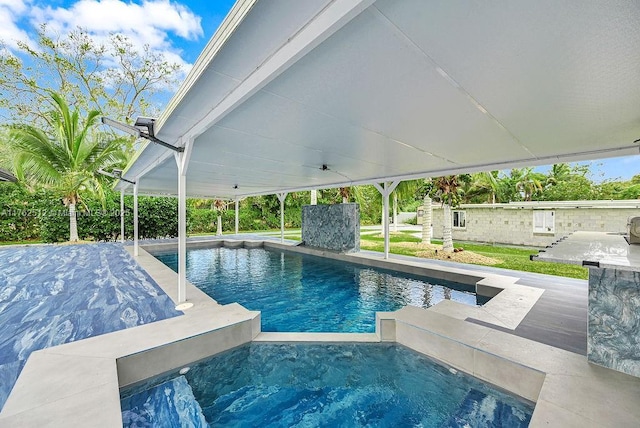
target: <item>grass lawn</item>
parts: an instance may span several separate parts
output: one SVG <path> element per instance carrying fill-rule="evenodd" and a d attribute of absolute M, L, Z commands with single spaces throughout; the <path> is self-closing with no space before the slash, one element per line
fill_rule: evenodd
<path fill-rule="evenodd" d="M 580 266 L 536 261 L 530 261 L 530 255 L 537 254 L 538 250 L 524 249 L 486 244 L 466 243 L 462 244 L 454 242 L 454 248 L 460 248 L 484 256 L 500 260 L 499 264 L 490 264 L 494 267 L 553 275 L 582 279 L 588 279 L 588 269 Z M 403 231 L 392 234 L 390 238 L 390 253 L 412 256 L 417 256 L 418 249 L 401 245 L 405 243 L 419 243 L 422 239 L 412 236 L 412 232 Z M 361 234 L 362 249 L 384 252 L 384 239 L 378 234 Z M 432 244 L 441 244 L 441 241 L 432 240 Z"/>
<path fill-rule="evenodd" d="M 0 241 L 0 246 L 17 245 L 35 244 L 39 244 L 44 242 L 37 240 L 27 240 L 23 241 Z"/>
<path fill-rule="evenodd" d="M 515 270 L 561 276 L 580 279 L 588 279 L 588 269 L 578 266 L 536 261 L 530 261 L 530 255 L 537 254 L 537 250 L 485 244 L 467 243 L 454 243 L 454 246 L 479 255 L 499 260 L 498 264 L 493 264 L 478 262 L 469 262 L 471 263 Z M 429 257 L 416 246 L 406 245 L 411 243 L 418 244 L 422 239 L 413 236 L 411 231 L 393 232 L 390 238 L 390 252 L 394 254 L 422 257 Z M 384 240 L 377 231 L 362 231 L 361 236 L 361 248 L 367 250 L 384 252 Z M 301 240 L 300 229 L 294 229 L 290 231 L 285 230 L 285 239 Z M 41 241 L 14 241 L 12 242 L 0 242 L 0 246 L 7 245 L 34 244 Z M 190 236 L 213 235 L 211 234 L 190 234 Z M 441 244 L 441 241 L 432 240 L 432 244 Z M 261 233 L 257 231 L 251 231 L 247 233 Z M 279 232 L 279 230 L 272 230 L 268 232 Z M 229 234 L 234 232 L 224 232 Z"/>

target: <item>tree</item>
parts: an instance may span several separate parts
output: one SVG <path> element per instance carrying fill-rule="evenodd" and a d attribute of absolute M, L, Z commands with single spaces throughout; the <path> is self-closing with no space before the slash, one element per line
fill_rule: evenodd
<path fill-rule="evenodd" d="M 351 188 L 349 187 L 340 187 L 338 191 L 339 195 L 342 199 L 342 204 L 348 203 L 349 199 L 351 195 Z"/>
<path fill-rule="evenodd" d="M 220 199 L 215 199 L 212 203 L 212 209 L 217 212 L 217 226 L 216 231 L 217 229 L 216 235 L 221 237 L 222 233 L 222 213 L 227 209 L 227 205 L 225 201 Z"/>
<path fill-rule="evenodd" d="M 495 203 L 500 200 L 498 195 L 499 191 L 499 186 L 498 171 L 490 171 L 471 174 L 471 180 L 468 181 L 464 194 L 464 199 L 465 203 Z"/>
<path fill-rule="evenodd" d="M 401 181 L 393 191 L 393 218 L 394 232 L 397 232 L 398 214 L 398 198 L 405 199 L 414 195 L 418 187 L 418 180 L 407 180 L 405 181 Z"/>
<path fill-rule="evenodd" d="M 432 179 L 428 178 L 424 180 L 427 185 L 425 188 L 425 192 L 423 200 L 423 208 L 422 231 L 422 238 L 421 242 L 424 244 L 431 244 L 432 233 L 431 229 L 432 221 L 432 200 L 430 194 L 433 188 L 433 184 Z"/>
<path fill-rule="evenodd" d="M 68 104 L 84 115 L 96 109 L 104 115 L 116 120 L 130 122 L 136 115 L 157 115 L 159 108 L 152 102 L 158 92 L 169 91 L 176 85 L 180 65 L 166 60 L 146 45 L 138 50 L 126 36 L 115 34 L 103 43 L 96 42 L 85 30 L 78 28 L 63 36 L 55 35 L 43 24 L 38 32 L 34 47 L 24 41 L 18 43 L 18 51 L 14 54 L 7 49 L 0 50 L 0 111 L 6 123 L 28 123 L 46 130 L 48 117 L 48 100 L 50 91 L 65 94 Z M 126 142 L 131 151 L 134 139 L 119 139 L 121 143 Z"/>
<path fill-rule="evenodd" d="M 521 170 L 512 169 L 512 176 L 515 170 L 520 172 L 518 174 L 519 178 L 516 182 L 516 188 L 521 194 L 525 201 L 532 201 L 534 196 L 538 193 L 542 192 L 543 188 L 544 177 L 542 174 L 534 172 L 532 167 L 528 167 Z"/>
<path fill-rule="evenodd" d="M 549 185 L 554 186 L 568 179 L 572 175 L 572 171 L 568 164 L 564 163 L 558 164 L 553 164 L 551 169 L 548 174 L 546 180 L 546 184 Z"/>
<path fill-rule="evenodd" d="M 561 164 L 554 164 L 548 173 L 545 180 L 546 184 L 544 189 L 538 197 L 539 200 L 552 201 L 577 200 L 591 200 L 597 198 L 597 193 L 591 180 L 587 177 L 590 173 L 588 165 L 578 165 L 571 167 L 567 164 Z"/>
<path fill-rule="evenodd" d="M 443 205 L 443 252 L 453 252 L 452 225 L 452 219 L 451 208 L 459 206 L 462 196 L 459 191 L 461 186 L 465 183 L 471 180 L 471 176 L 467 174 L 460 175 L 452 175 L 435 178 L 432 195 L 437 197 Z"/>
<path fill-rule="evenodd" d="M 624 189 L 619 193 L 619 197 L 622 199 L 640 199 L 640 184 L 634 184 Z"/>
<path fill-rule="evenodd" d="M 123 167 L 127 159 L 117 143 L 101 141 L 90 133 L 100 112 L 95 110 L 89 112 L 82 124 L 78 110 L 70 111 L 69 107 L 61 95 L 51 91 L 48 105 L 54 108 L 43 117 L 51 130 L 51 136 L 38 127 L 24 124 L 12 126 L 9 132 L 9 140 L 15 148 L 15 165 L 18 178 L 22 181 L 30 181 L 52 188 L 62 197 L 62 201 L 69 211 L 70 232 L 69 241 L 78 241 L 76 215 L 76 207 L 80 199 L 80 193 L 92 190 L 104 200 L 104 188 L 108 179 L 100 171 Z"/>

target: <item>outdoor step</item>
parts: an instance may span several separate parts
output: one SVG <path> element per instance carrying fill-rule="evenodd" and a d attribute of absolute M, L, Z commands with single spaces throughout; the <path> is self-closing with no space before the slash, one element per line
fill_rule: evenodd
<path fill-rule="evenodd" d="M 183 375 L 156 386 L 134 394 L 121 400 L 123 427 L 154 426 L 187 426 L 196 428 L 209 426 L 205 419 L 200 405 L 194 396 L 191 387 Z"/>
<path fill-rule="evenodd" d="M 476 389 L 471 389 L 465 397 L 457 411 L 443 426 L 442 428 L 467 426 L 478 427 L 506 426 L 513 427 L 528 427 L 531 416 L 526 414 L 507 403 L 501 401 Z"/>

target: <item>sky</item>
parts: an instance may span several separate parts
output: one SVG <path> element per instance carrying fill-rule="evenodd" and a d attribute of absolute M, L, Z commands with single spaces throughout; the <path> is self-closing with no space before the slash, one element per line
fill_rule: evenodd
<path fill-rule="evenodd" d="M 15 48 L 17 39 L 28 42 L 34 38 L 34 31 L 42 23 L 47 23 L 48 28 L 61 34 L 81 26 L 97 39 L 105 38 L 112 32 L 124 33 L 136 46 L 147 44 L 153 49 L 164 54 L 167 59 L 181 64 L 186 75 L 202 50 L 232 6 L 235 0 L 31 0 L 0 0 L 0 40 L 3 40 L 7 49 Z M 614 179 L 629 180 L 633 175 L 640 174 L 640 155 L 628 157 L 613 158 L 589 162 L 592 173 L 591 179 L 597 182 Z M 549 168 L 539 168 L 543 173 Z"/>

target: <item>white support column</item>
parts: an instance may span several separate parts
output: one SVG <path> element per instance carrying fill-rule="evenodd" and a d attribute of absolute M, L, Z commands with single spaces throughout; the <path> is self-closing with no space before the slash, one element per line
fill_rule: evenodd
<path fill-rule="evenodd" d="M 133 208 L 134 212 L 133 216 L 134 238 L 134 256 L 137 257 L 139 256 L 139 246 L 138 237 L 139 233 L 138 205 L 138 188 L 140 179 L 136 178 L 134 186 L 133 195 Z"/>
<path fill-rule="evenodd" d="M 316 189 L 312 189 L 310 192 L 310 205 L 317 205 L 317 191 Z"/>
<path fill-rule="evenodd" d="M 384 232 L 384 258 L 388 260 L 389 254 L 389 244 L 390 240 L 389 231 L 389 197 L 388 184 L 387 182 L 384 183 L 383 200 L 383 216 L 384 226 L 383 224 Z"/>
<path fill-rule="evenodd" d="M 187 302 L 186 285 L 186 240 L 187 236 L 186 229 L 186 176 L 189 162 L 192 150 L 193 142 L 193 138 L 184 138 L 185 143 L 183 152 L 178 152 L 174 153 L 178 171 L 178 297 L 178 304 L 175 309 L 182 310 L 187 309 L 193 306 L 193 303 Z"/>
<path fill-rule="evenodd" d="M 239 200 L 237 199 L 236 198 L 234 202 L 235 204 L 235 234 L 237 235 L 239 232 Z"/>
<path fill-rule="evenodd" d="M 120 238 L 121 243 L 125 243 L 125 228 L 124 207 L 124 193 L 125 189 L 123 188 L 122 187 L 120 194 L 120 211 L 121 233 L 121 240 Z"/>
<path fill-rule="evenodd" d="M 401 181 L 395 181 L 391 183 L 385 181 L 381 187 L 379 183 L 374 183 L 374 185 L 378 190 L 381 194 L 383 199 L 383 222 L 384 244 L 384 258 L 387 259 L 389 258 L 389 196 L 395 189 L 400 182 Z"/>
<path fill-rule="evenodd" d="M 181 304 L 187 301 L 186 292 L 186 176 L 179 165 L 178 169 L 178 304 Z M 177 156 L 178 164 L 180 165 L 182 162 L 183 153 L 181 153 Z"/>
<path fill-rule="evenodd" d="M 281 226 L 281 243 L 285 242 L 284 241 L 284 204 L 287 194 L 288 193 L 278 193 L 277 196 L 280 202 L 280 206 Z"/>

